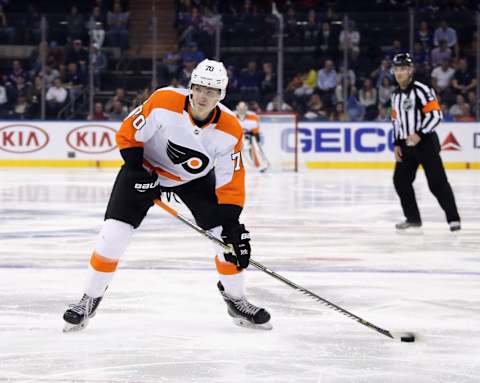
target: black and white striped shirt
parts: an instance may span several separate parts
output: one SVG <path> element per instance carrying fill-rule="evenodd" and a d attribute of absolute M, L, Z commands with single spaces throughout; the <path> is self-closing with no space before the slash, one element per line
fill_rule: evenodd
<path fill-rule="evenodd" d="M 391 114 L 394 131 L 395 144 L 397 145 L 411 134 L 416 133 L 423 138 L 427 134 L 432 133 L 435 128 L 440 122 L 442 118 L 442 114 L 440 106 L 435 94 L 434 89 L 418 81 L 412 81 L 406 89 L 396 88 L 391 97 L 392 114 Z"/>

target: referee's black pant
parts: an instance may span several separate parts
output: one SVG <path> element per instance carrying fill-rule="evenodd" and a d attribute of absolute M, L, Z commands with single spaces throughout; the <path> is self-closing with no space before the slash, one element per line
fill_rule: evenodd
<path fill-rule="evenodd" d="M 437 199 L 439 203 L 446 215 L 447 222 L 460 221 L 453 192 L 447 178 L 440 155 L 440 145 L 437 133 L 427 134 L 416 146 L 407 146 L 403 140 L 401 147 L 403 156 L 402 161 L 396 163 L 393 180 L 396 191 L 400 199 L 403 212 L 408 222 L 417 223 L 421 223 L 421 218 L 412 184 L 415 179 L 416 173 L 420 163 L 423 167 L 427 178 L 429 189 Z"/>

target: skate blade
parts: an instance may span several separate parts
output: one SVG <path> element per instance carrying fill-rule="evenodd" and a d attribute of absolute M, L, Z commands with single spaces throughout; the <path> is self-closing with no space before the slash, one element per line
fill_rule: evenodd
<path fill-rule="evenodd" d="M 233 323 L 238 326 L 241 327 L 254 329 L 261 330 L 272 330 L 273 328 L 272 323 L 268 322 L 261 324 L 255 324 L 248 321 L 242 318 L 232 318 Z"/>
<path fill-rule="evenodd" d="M 400 229 L 396 229 L 396 233 L 400 235 L 409 236 L 421 236 L 424 234 L 423 229 L 423 228 L 419 227 L 421 228 L 416 228 Z"/>
<path fill-rule="evenodd" d="M 89 321 L 88 320 L 88 319 L 83 322 L 83 323 L 76 325 L 65 322 L 64 329 L 63 327 L 63 332 L 66 333 L 78 332 L 82 330 L 87 326 Z"/>

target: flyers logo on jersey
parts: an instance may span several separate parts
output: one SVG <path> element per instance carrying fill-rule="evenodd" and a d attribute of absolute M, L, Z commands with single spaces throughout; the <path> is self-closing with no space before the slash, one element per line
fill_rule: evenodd
<path fill-rule="evenodd" d="M 171 161 L 175 164 L 181 164 L 184 169 L 190 173 L 195 174 L 201 173 L 208 165 L 209 161 L 208 157 L 201 153 L 192 149 L 178 145 L 168 140 L 167 147 L 167 154 Z"/>

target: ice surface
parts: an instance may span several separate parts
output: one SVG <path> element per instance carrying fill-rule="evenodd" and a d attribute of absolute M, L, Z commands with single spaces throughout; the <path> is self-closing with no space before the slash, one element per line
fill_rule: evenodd
<path fill-rule="evenodd" d="M 126 382 L 130 383 L 185 382 L 258 383 L 262 382 L 369 383 L 479 382 L 480 370 L 480 171 L 449 171 L 449 176 L 462 216 L 463 230 L 456 235 L 450 233 L 438 205 L 420 172 L 415 185 L 424 222 L 423 235 L 398 235 L 392 227 L 402 216 L 389 171 L 320 171 L 304 173 L 250 174 L 244 222 L 252 234 L 254 258 L 284 276 L 378 326 L 393 331 L 414 331 L 423 338 L 417 343 L 397 343 L 295 291 L 262 272 L 253 269 L 248 272 L 249 300 L 267 307 L 272 315 L 273 331 L 256 331 L 234 327 L 216 288 L 216 276 L 210 242 L 154 206 L 130 246 L 95 318 L 83 333 L 63 334 L 62 311 L 81 297 L 87 263 L 102 219 L 115 171 L 91 169 L 0 169 L 0 382 Z"/>

